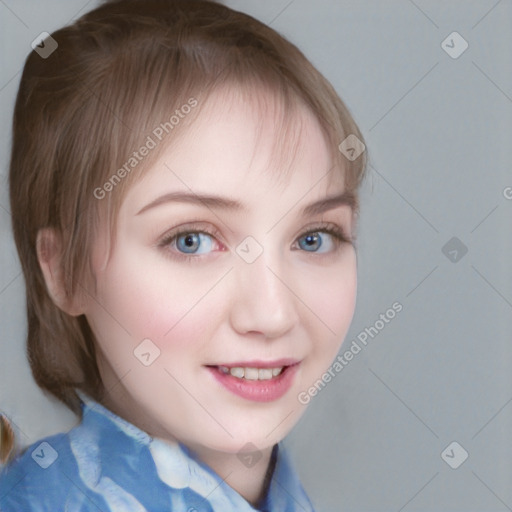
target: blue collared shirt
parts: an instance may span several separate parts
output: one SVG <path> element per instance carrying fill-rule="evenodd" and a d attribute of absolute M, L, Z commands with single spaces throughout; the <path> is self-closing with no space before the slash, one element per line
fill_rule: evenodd
<path fill-rule="evenodd" d="M 252 506 L 207 465 L 203 463 L 184 445 L 154 438 L 104 407 L 81 392 L 82 422 L 68 432 L 47 437 L 31 445 L 0 472 L 0 511 L 5 512 L 213 512 L 248 512 L 258 510 L 266 512 L 315 512 L 301 485 L 282 444 L 275 444 L 271 455 L 275 465 L 267 493 L 256 509 Z"/>

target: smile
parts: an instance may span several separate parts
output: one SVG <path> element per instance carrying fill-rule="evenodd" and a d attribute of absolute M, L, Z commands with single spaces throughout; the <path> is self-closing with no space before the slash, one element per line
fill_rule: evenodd
<path fill-rule="evenodd" d="M 212 376 L 223 388 L 244 399 L 259 402 L 270 402 L 278 399 L 285 395 L 293 384 L 295 375 L 299 369 L 300 361 L 289 359 L 283 359 L 269 363 L 257 361 L 219 365 L 210 365 L 206 366 Z"/>
<path fill-rule="evenodd" d="M 221 373 L 233 375 L 232 376 L 240 379 L 255 380 L 269 380 L 280 375 L 284 368 L 284 366 L 272 368 L 237 367 L 229 368 L 225 366 L 219 366 L 218 368 Z"/>

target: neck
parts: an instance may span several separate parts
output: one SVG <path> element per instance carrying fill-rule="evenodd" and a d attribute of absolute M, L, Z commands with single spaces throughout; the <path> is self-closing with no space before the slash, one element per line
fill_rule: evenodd
<path fill-rule="evenodd" d="M 258 452 L 261 457 L 256 461 L 239 457 L 237 453 L 228 453 L 210 449 L 201 445 L 191 445 L 187 443 L 189 448 L 201 462 L 205 463 L 233 489 L 255 507 L 266 493 L 273 470 L 270 466 L 272 450 L 272 446 Z M 144 421 L 145 415 L 136 414 L 137 408 L 128 393 L 123 393 L 123 400 L 113 400 L 110 395 L 105 395 L 102 401 L 104 405 L 116 414 L 124 418 L 151 435 L 166 440 L 178 441 L 171 436 L 167 431 L 157 428 L 150 422 Z M 248 460 L 245 465 L 243 460 Z M 124 406 L 118 405 L 124 402 Z"/>
<path fill-rule="evenodd" d="M 261 455 L 260 460 L 241 457 L 237 454 L 228 453 L 207 449 L 202 446 L 200 447 L 189 447 L 199 459 L 209 466 L 218 475 L 233 489 L 245 499 L 255 508 L 258 503 L 266 494 L 273 470 L 271 466 L 271 457 L 273 446 L 259 452 L 257 456 Z M 241 460 L 247 460 L 246 464 Z"/>

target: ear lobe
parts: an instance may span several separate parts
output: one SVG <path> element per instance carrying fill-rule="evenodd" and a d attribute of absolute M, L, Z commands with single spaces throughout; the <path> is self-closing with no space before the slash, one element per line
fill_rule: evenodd
<path fill-rule="evenodd" d="M 62 242 L 60 234 L 54 228 L 43 228 L 38 231 L 36 243 L 37 256 L 45 281 L 48 292 L 54 303 L 63 311 L 72 316 L 78 316 L 83 314 L 83 310 L 75 304 L 76 300 L 67 296 L 65 291 L 64 282 L 62 271 L 62 263 L 61 259 L 62 251 Z"/>

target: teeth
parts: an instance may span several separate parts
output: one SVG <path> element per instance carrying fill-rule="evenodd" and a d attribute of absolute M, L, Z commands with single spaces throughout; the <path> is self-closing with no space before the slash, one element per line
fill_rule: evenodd
<path fill-rule="evenodd" d="M 258 376 L 259 380 L 268 380 L 272 378 L 272 369 L 267 368 L 265 369 L 259 369 L 258 372 Z"/>
<path fill-rule="evenodd" d="M 240 378 L 244 378 L 244 369 L 239 367 L 235 367 L 230 370 L 230 372 L 232 376 Z"/>
<path fill-rule="evenodd" d="M 244 378 L 248 380 L 269 380 L 280 375 L 284 367 L 270 368 L 263 368 L 237 367 L 229 368 L 225 366 L 219 366 L 219 371 L 225 374 L 229 374 L 228 373 L 237 378 Z"/>
<path fill-rule="evenodd" d="M 248 380 L 258 380 L 259 376 L 259 372 L 257 368 L 244 368 L 244 378 Z"/>

